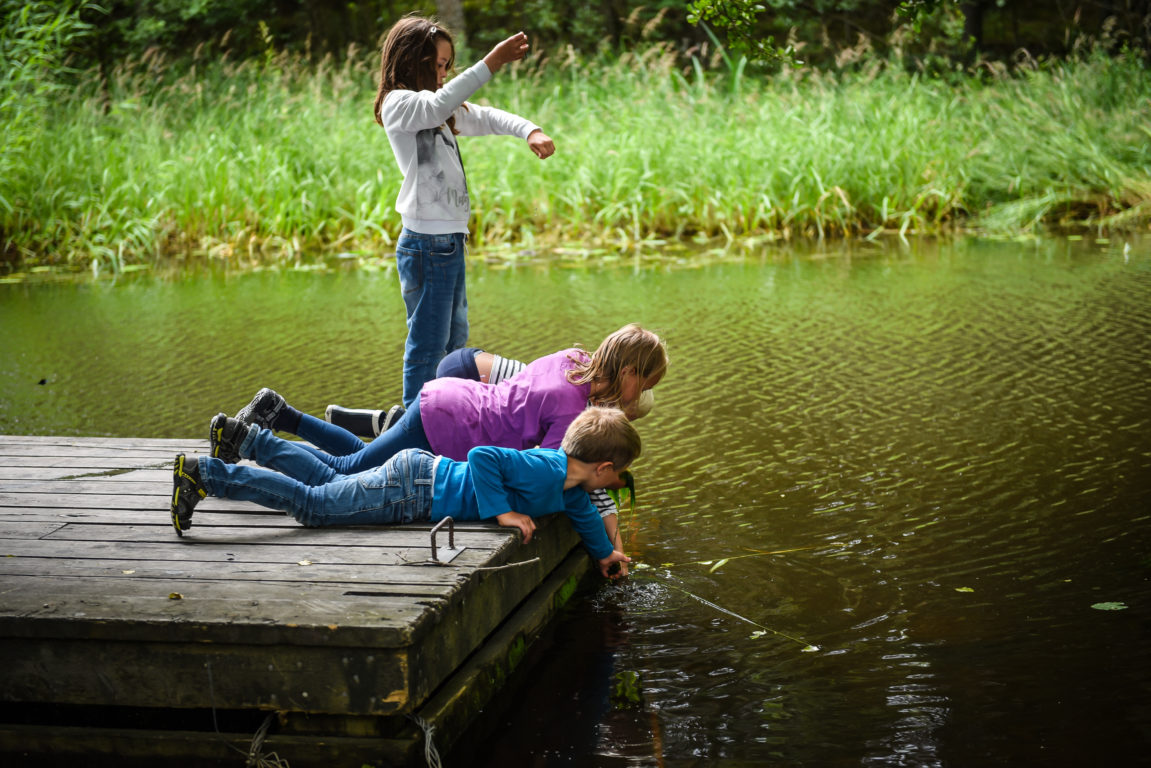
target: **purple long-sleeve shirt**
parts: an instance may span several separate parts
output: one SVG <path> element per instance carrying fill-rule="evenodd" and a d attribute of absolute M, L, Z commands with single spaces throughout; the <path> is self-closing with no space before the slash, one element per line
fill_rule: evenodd
<path fill-rule="evenodd" d="M 535 360 L 518 374 L 495 385 L 464 379 L 442 378 L 429 381 L 422 388 L 419 407 L 425 434 L 434 452 L 457 461 L 466 460 L 469 449 L 486 445 L 518 449 L 559 447 L 567 427 L 586 408 L 591 384 L 575 385 L 567 380 L 566 373 L 590 356 L 579 348 L 570 348 Z"/>

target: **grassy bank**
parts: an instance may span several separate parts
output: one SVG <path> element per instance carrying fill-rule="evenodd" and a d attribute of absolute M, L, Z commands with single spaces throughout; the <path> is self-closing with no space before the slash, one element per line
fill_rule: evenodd
<path fill-rule="evenodd" d="M 1151 79 L 1139 59 L 1101 57 L 938 79 L 909 73 L 903 67 L 867 60 L 836 73 L 798 71 L 767 78 L 723 62 L 714 72 L 679 67 L 671 54 L 655 49 L 617 60 L 536 62 L 500 74 L 477 98 L 530 117 L 556 140 L 557 154 L 542 164 L 517 139 L 484 137 L 460 140 L 473 197 L 475 242 L 479 245 L 631 245 L 650 238 L 857 235 L 879 231 L 928 232 L 971 227 L 1011 232 L 1062 226 L 1146 229 L 1151 220 Z M 9 263 L 145 263 L 180 253 L 243 260 L 280 260 L 343 252 L 374 255 L 386 250 L 400 227 L 393 208 L 399 177 L 384 132 L 372 120 L 374 54 L 362 53 L 341 66 L 313 66 L 282 56 L 246 63 L 221 62 L 206 54 L 177 73 L 158 58 L 132 62 L 101 80 L 91 72 L 80 87 L 58 97 L 38 132 L 28 138 L 19 162 L 0 179 L 0 225 Z"/>

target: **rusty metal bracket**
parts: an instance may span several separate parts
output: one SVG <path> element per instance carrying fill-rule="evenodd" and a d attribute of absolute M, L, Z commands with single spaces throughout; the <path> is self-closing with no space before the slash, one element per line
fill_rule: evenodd
<path fill-rule="evenodd" d="M 446 517 L 431 529 L 430 535 L 431 543 L 431 562 L 445 564 L 450 562 L 466 548 L 464 547 L 456 547 L 454 543 L 454 520 L 450 517 Z M 446 524 L 448 528 L 448 547 L 437 547 L 436 540 L 436 534 Z"/>

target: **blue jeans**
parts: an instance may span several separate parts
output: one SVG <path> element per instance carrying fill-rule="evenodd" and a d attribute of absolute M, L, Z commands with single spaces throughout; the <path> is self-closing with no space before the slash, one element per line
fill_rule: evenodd
<path fill-rule="evenodd" d="M 262 465 L 291 474 L 295 454 L 303 452 L 341 474 L 348 475 L 377 468 L 401 450 L 413 448 L 431 452 L 432 448 L 425 434 L 417 398 L 412 405 L 392 427 L 368 443 L 364 443 L 359 437 L 342 428 L 304 413 L 295 433 L 315 446 L 281 440 L 276 443 L 256 443 L 251 453 L 245 453 L 241 445 L 241 456 L 251 459 Z"/>
<path fill-rule="evenodd" d="M 408 335 L 405 345 L 403 376 L 403 404 L 407 409 L 417 397 L 424 383 L 435 377 L 436 367 L 445 354 L 465 345 L 468 333 L 464 246 L 466 235 L 462 233 L 435 235 L 420 234 L 404 228 L 401 232 L 396 249 L 397 266 L 407 318 Z"/>
<path fill-rule="evenodd" d="M 270 432 L 253 426 L 241 447 L 241 454 L 282 452 L 278 462 L 283 469 L 279 472 L 259 467 L 226 463 L 211 457 L 199 457 L 200 479 L 210 495 L 253 502 L 269 508 L 283 510 L 305 526 L 400 524 L 428 521 L 431 513 L 434 454 L 418 450 L 401 451 L 376 468 L 352 475 L 340 474 L 307 452 L 284 450 L 274 443 L 292 446 L 291 442 L 278 439 Z"/>

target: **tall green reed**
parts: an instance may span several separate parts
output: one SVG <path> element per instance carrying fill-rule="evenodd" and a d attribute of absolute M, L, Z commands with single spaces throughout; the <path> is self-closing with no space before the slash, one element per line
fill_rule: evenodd
<path fill-rule="evenodd" d="M 1144 226 L 1151 220 L 1151 160 L 1145 116 L 1151 112 L 1151 86 L 1139 57 L 1087 55 L 1071 62 L 1028 63 L 1011 71 L 989 66 L 947 80 L 910 71 L 899 62 L 862 58 L 836 72 L 790 71 L 770 78 L 751 73 L 738 61 L 686 64 L 667 48 L 654 47 L 585 61 L 566 51 L 500 72 L 475 98 L 531 118 L 555 139 L 558 153 L 541 164 L 520 140 L 505 137 L 461 138 L 475 210 L 473 230 L 477 244 L 626 246 L 671 238 L 838 236 L 880 231 L 937 232 L 959 226 L 1018 231 L 1047 225 Z M 49 128 L 30 144 L 25 160 L 0 191 L 16 203 L 0 223 L 7 237 L 34 260 L 118 263 L 176 256 L 265 262 L 344 252 L 372 255 L 386 253 L 400 226 L 393 207 L 400 180 L 384 132 L 372 120 L 374 54 L 352 51 L 343 63 L 312 63 L 273 52 L 260 61 L 231 62 L 206 50 L 178 71 L 156 54 L 123 64 L 102 81 L 92 73 L 55 109 Z"/>

